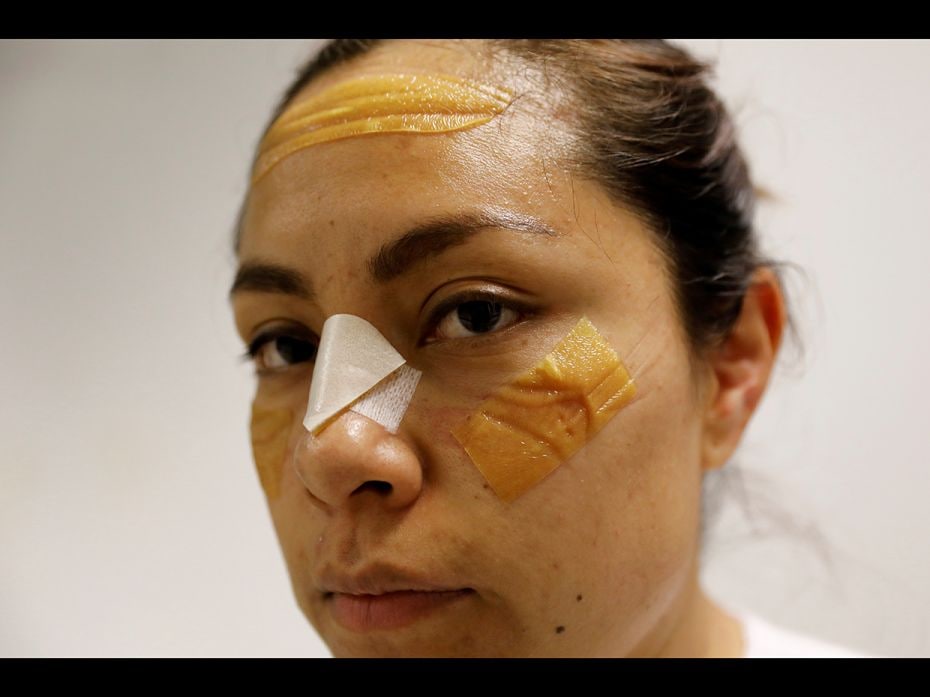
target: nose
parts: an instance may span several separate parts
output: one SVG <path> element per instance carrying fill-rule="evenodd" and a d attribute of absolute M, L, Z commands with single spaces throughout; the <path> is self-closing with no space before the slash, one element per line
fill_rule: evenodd
<path fill-rule="evenodd" d="M 367 496 L 374 496 L 388 509 L 401 509 L 410 505 L 417 499 L 422 488 L 423 476 L 420 460 L 413 448 L 398 434 L 392 434 L 379 423 L 354 411 L 346 410 L 316 436 L 305 430 L 296 446 L 293 459 L 297 475 L 309 492 L 326 506 L 333 509 L 346 506 Z"/>

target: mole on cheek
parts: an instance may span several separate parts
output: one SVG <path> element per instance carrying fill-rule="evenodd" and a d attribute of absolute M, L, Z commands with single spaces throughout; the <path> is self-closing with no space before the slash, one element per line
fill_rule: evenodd
<path fill-rule="evenodd" d="M 586 317 L 582 317 L 569 334 L 537 365 L 497 391 L 452 432 L 498 496 L 509 503 L 549 474 L 589 441 L 617 412 L 632 400 L 636 392 L 635 386 L 626 368 L 604 338 Z"/>
<path fill-rule="evenodd" d="M 273 500 L 279 495 L 280 483 L 290 430 L 295 415 L 290 409 L 266 409 L 253 405 L 251 417 L 251 438 L 253 454 L 261 485 L 268 499 Z"/>

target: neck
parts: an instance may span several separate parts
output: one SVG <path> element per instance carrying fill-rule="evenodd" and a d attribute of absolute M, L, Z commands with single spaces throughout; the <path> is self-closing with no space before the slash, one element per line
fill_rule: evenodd
<path fill-rule="evenodd" d="M 700 586 L 696 563 L 682 592 L 681 601 L 678 605 L 677 620 L 671 622 L 671 630 L 667 633 L 665 641 L 654 655 L 658 657 L 701 658 L 741 658 L 745 650 L 742 624 L 738 619 L 727 612 L 710 598 Z"/>

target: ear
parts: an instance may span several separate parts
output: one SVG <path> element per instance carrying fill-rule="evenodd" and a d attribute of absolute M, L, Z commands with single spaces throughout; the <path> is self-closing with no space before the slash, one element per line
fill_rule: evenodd
<path fill-rule="evenodd" d="M 705 471 L 720 467 L 730 458 L 763 394 L 772 371 L 786 321 L 786 312 L 784 298 L 779 281 L 772 268 L 763 267 L 755 272 L 750 286 L 744 298 L 740 314 L 727 338 L 709 353 L 710 386 L 706 393 L 705 414 L 702 447 L 702 467 Z"/>

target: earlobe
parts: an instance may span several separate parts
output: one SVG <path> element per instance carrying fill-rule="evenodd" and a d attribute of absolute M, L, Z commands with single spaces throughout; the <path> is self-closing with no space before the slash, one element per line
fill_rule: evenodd
<path fill-rule="evenodd" d="M 711 387 L 707 392 L 702 449 L 702 468 L 707 471 L 722 466 L 733 453 L 765 390 L 774 365 L 786 321 L 786 309 L 780 284 L 773 270 L 764 266 L 756 272 L 744 298 L 740 313 L 729 335 L 709 356 Z"/>

